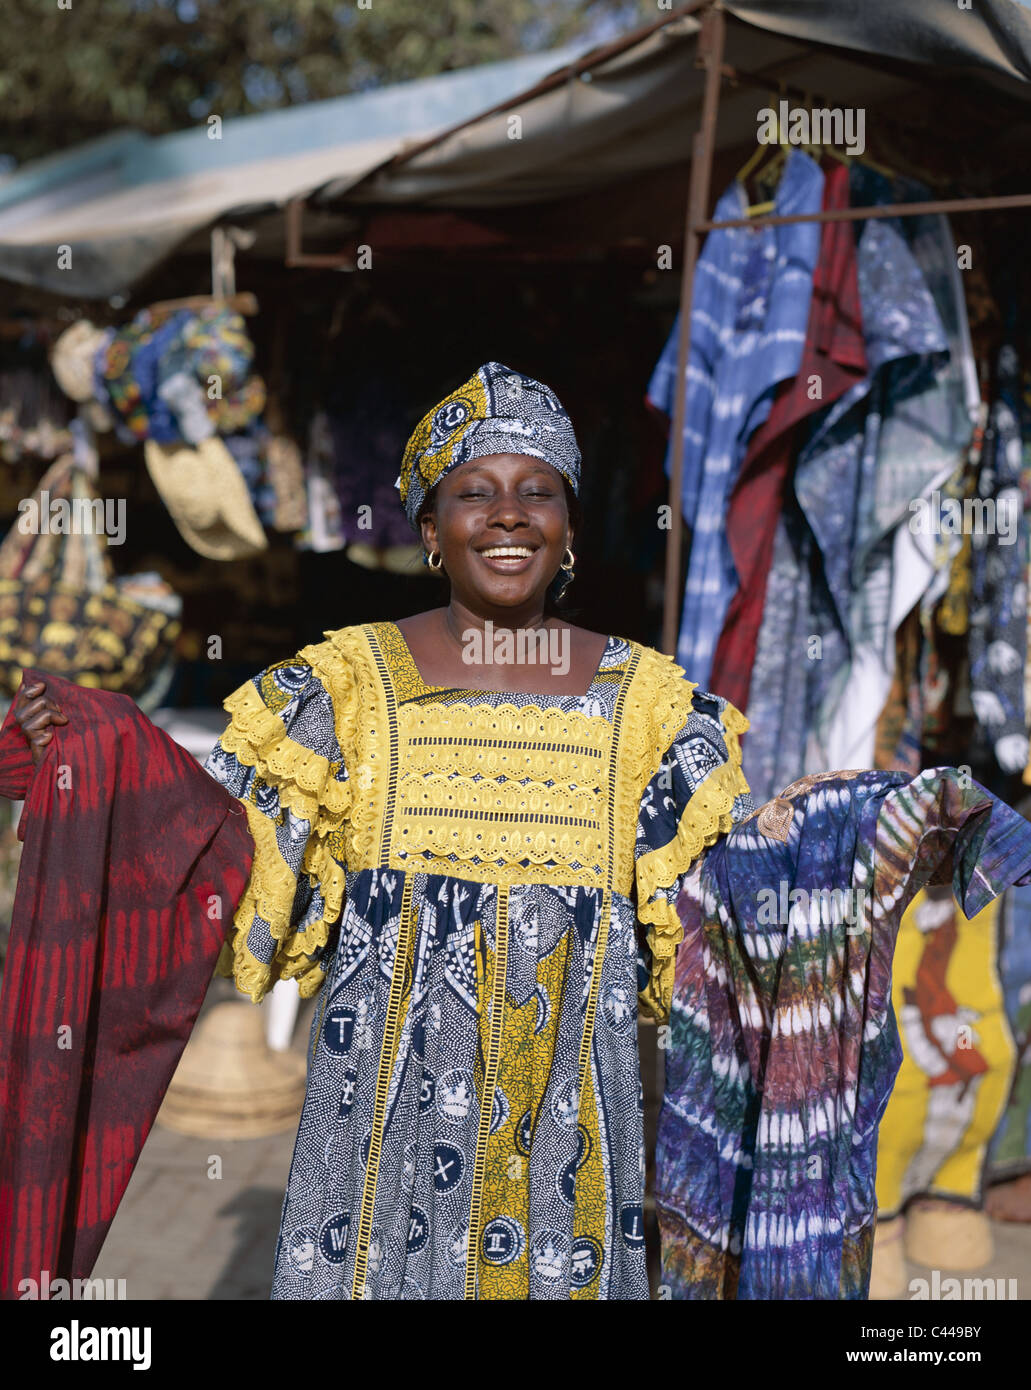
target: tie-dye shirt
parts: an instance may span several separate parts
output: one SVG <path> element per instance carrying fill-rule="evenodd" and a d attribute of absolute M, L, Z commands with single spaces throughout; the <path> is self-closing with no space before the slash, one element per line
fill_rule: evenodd
<path fill-rule="evenodd" d="M 835 772 L 804 777 L 732 830 L 697 860 L 677 904 L 686 931 L 678 958 L 665 1066 L 665 1096 L 659 1123 L 656 1176 L 665 1297 L 692 1299 L 865 1299 L 868 1292 L 876 1211 L 875 1180 L 877 1132 L 903 1055 L 890 997 L 895 934 L 906 905 L 926 883 L 950 883 L 968 919 L 1009 884 L 1031 881 L 1031 824 L 955 768 L 938 768 L 911 779 L 899 772 Z"/>

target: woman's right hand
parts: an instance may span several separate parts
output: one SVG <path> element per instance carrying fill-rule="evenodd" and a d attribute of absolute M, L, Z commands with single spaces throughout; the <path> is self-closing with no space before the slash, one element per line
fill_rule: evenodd
<path fill-rule="evenodd" d="M 39 681 L 27 686 L 21 686 L 15 697 L 14 717 L 21 727 L 30 745 L 34 765 L 38 765 L 54 734 L 48 725 L 61 723 L 67 724 L 68 720 L 53 700 L 45 695 L 45 682 Z"/>

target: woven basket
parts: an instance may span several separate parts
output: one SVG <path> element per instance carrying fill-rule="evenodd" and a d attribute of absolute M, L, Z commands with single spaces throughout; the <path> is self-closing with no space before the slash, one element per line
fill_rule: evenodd
<path fill-rule="evenodd" d="M 990 1221 L 982 1211 L 934 1199 L 920 1199 L 909 1204 L 906 1216 L 906 1254 L 912 1262 L 934 1269 L 956 1271 L 979 1269 L 991 1262 L 994 1252 L 994 1243 Z"/>
<path fill-rule="evenodd" d="M 21 516 L 0 545 L 0 691 L 12 697 L 18 689 L 25 666 L 51 672 L 80 685 L 135 695 L 145 690 L 172 650 L 180 629 L 179 620 L 161 609 L 147 606 L 121 594 L 103 536 L 89 531 L 64 532 L 20 530 Z M 45 474 L 34 497 L 38 515 L 48 515 L 55 500 L 73 504 L 99 500 L 84 469 L 76 466 L 71 454 L 60 457 Z"/>
<path fill-rule="evenodd" d="M 297 1126 L 304 1098 L 306 1066 L 304 1058 L 292 1052 L 273 1052 L 266 1044 L 262 1012 L 247 1002 L 231 1001 L 214 1005 L 198 1022 L 183 1054 L 155 1121 L 167 1129 L 198 1137 L 224 1139 L 253 1138 L 277 1133 Z"/>

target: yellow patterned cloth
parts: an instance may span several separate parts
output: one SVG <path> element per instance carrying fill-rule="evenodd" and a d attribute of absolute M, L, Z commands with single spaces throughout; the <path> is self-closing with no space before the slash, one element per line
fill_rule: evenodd
<path fill-rule="evenodd" d="M 660 1020 L 668 1014 L 675 950 L 682 933 L 675 905 L 684 873 L 703 849 L 754 809 L 740 766 L 739 736 L 748 722 L 728 703 L 699 690 L 670 658 L 633 642 L 610 636 L 588 691 L 579 697 L 428 687 L 395 623 L 339 629 L 247 682 L 224 703 L 232 719 L 207 768 L 246 805 L 256 845 L 255 863 L 221 967 L 256 1001 L 280 978 L 296 978 L 304 996 L 322 989 L 311 1033 L 308 1083 L 277 1250 L 273 1298 L 648 1298 L 643 1229 L 643 1107 L 636 1039 L 638 1009 Z"/>
<path fill-rule="evenodd" d="M 950 887 L 923 888 L 907 909 L 900 926 L 894 957 L 892 996 L 904 1057 L 881 1123 L 878 1146 L 876 1191 L 879 1216 L 895 1216 L 911 1198 L 923 1194 L 980 1203 L 987 1149 L 1006 1106 L 1015 1064 L 1015 1047 L 1006 1016 L 997 966 L 998 897 L 969 920 L 961 913 Z"/>

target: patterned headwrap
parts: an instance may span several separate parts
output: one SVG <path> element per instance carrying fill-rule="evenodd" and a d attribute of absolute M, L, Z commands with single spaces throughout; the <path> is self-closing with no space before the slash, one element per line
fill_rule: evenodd
<path fill-rule="evenodd" d="M 581 458 L 570 417 L 549 387 L 498 362 L 489 362 L 421 419 L 406 446 L 396 487 L 411 525 L 417 530 L 416 518 L 427 494 L 444 474 L 462 462 L 495 454 L 508 453 L 529 455 L 549 463 L 570 482 L 574 495 L 578 494 Z"/>

